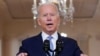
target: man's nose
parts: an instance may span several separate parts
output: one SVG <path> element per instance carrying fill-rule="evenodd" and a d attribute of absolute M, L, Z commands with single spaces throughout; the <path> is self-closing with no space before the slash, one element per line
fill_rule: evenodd
<path fill-rule="evenodd" d="M 47 16 L 47 21 L 51 21 L 52 19 L 50 15 Z"/>

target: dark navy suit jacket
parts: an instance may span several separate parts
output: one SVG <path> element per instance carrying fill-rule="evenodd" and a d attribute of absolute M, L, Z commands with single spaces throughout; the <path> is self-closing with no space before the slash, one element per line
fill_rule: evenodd
<path fill-rule="evenodd" d="M 47 56 L 44 50 L 43 49 L 43 42 L 42 38 L 41 33 L 39 35 L 26 39 L 22 41 L 22 46 L 20 48 L 18 53 L 24 52 L 28 53 L 28 56 Z M 80 56 L 80 55 L 82 52 L 77 44 L 77 42 L 76 41 L 72 39 L 67 37 L 67 38 L 60 36 L 60 34 L 58 34 L 58 38 L 61 38 L 64 43 L 63 44 L 64 46 L 62 52 L 58 55 L 61 56 Z"/>

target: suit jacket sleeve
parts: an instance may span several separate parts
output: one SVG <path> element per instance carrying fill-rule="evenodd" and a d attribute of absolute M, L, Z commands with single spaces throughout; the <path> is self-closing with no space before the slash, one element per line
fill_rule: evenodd
<path fill-rule="evenodd" d="M 75 41 L 75 47 L 74 56 L 81 56 L 79 55 L 83 53 L 80 49 L 77 43 L 77 41 Z"/>
<path fill-rule="evenodd" d="M 19 51 L 17 54 L 17 55 L 21 53 L 28 53 L 27 50 L 27 45 L 24 40 L 23 42 L 22 40 L 22 45 L 20 46 Z"/>

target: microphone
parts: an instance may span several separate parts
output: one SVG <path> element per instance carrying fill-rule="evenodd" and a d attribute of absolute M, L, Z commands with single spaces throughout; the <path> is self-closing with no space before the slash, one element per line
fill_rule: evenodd
<path fill-rule="evenodd" d="M 49 40 L 45 40 L 44 43 L 44 44 L 43 48 L 46 53 L 50 56 L 49 49 L 50 51 L 50 44 Z"/>
<path fill-rule="evenodd" d="M 55 49 L 56 53 L 55 56 L 58 56 L 61 52 L 63 49 L 63 41 L 60 39 L 59 38 L 56 42 L 56 51 Z"/>
<path fill-rule="evenodd" d="M 51 50 L 50 47 L 50 41 L 49 40 L 45 40 L 43 44 L 43 48 L 45 52 L 46 52 L 48 56 L 50 56 L 50 55 L 49 51 L 54 53 L 55 51 L 55 56 L 58 56 L 61 52 L 63 49 L 63 41 L 60 39 L 59 38 L 56 42 L 56 49 L 55 50 Z"/>

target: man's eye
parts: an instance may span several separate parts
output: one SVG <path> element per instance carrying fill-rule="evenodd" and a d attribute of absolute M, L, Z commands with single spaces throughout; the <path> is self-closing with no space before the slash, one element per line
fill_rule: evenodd
<path fill-rule="evenodd" d="M 50 14 L 51 16 L 55 16 L 57 14 Z"/>
<path fill-rule="evenodd" d="M 46 14 L 42 16 L 48 16 Z"/>
<path fill-rule="evenodd" d="M 51 16 L 55 16 L 55 14 L 51 14 Z"/>

